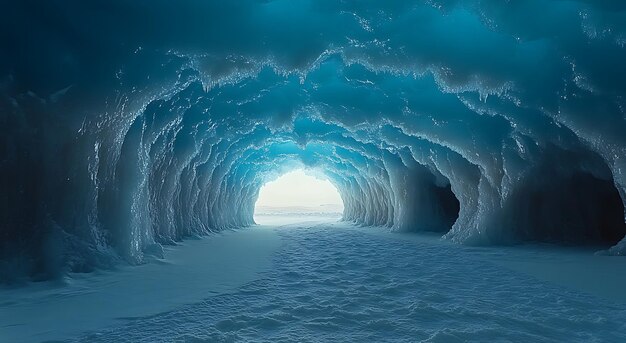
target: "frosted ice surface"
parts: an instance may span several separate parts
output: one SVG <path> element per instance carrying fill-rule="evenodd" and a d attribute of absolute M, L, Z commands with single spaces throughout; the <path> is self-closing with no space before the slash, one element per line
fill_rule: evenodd
<path fill-rule="evenodd" d="M 282 174 L 301 167 L 324 174 L 340 192 L 345 206 L 342 219 L 362 225 L 382 225 L 398 231 L 432 231 L 458 243 L 490 245 L 537 241 L 596 246 L 613 254 L 625 254 L 624 202 L 626 198 L 626 49 L 626 6 L 623 1 L 358 1 L 119 1 L 31 1 L 5 3 L 1 12 L 0 77 L 0 280 L 40 279 L 110 267 L 122 262 L 142 264 L 147 250 L 191 236 L 251 225 L 260 186 Z"/>

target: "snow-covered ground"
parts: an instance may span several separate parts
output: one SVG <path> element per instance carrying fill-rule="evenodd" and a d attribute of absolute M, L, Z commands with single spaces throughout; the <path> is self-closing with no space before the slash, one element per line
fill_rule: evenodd
<path fill-rule="evenodd" d="M 118 270 L 93 274 L 76 274 L 63 282 L 51 283 L 35 283 L 25 288 L 15 289 L 0 289 L 0 343 L 22 343 L 75 338 L 85 332 L 101 330 L 109 326 L 121 325 L 135 319 L 174 310 L 186 304 L 196 303 L 214 295 L 234 290 L 241 286 L 258 279 L 261 273 L 270 269 L 272 255 L 279 245 L 278 237 L 273 230 L 253 229 L 244 229 L 236 231 L 229 231 L 196 240 L 188 240 L 174 247 L 166 247 L 166 259 L 138 266 L 125 267 Z"/>
<path fill-rule="evenodd" d="M 318 223 L 322 222 L 327 223 L 335 223 L 341 219 L 341 214 L 333 213 L 308 213 L 278 212 L 279 213 L 271 214 L 255 215 L 254 219 L 257 224 L 264 226 L 283 226 L 295 224 L 301 225 L 307 223 Z"/>
<path fill-rule="evenodd" d="M 74 342 L 230 342 L 249 341 L 426 342 L 501 341 L 524 342 L 626 342 L 626 298 L 621 286 L 625 284 L 626 260 L 619 257 L 597 256 L 590 251 L 543 246 L 474 248 L 450 244 L 430 236 L 389 233 L 380 228 L 361 228 L 342 223 L 324 221 L 320 218 L 306 218 L 307 222 L 286 224 L 273 215 L 274 223 L 184 243 L 184 248 L 170 248 L 166 261 L 71 280 L 68 285 L 40 290 L 35 287 L 0 292 L 0 342 L 16 342 L 64 339 Z"/>

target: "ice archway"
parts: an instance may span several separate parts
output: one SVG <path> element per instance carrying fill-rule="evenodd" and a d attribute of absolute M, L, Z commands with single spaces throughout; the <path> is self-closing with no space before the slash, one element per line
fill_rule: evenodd
<path fill-rule="evenodd" d="M 196 1 L 31 1 L 13 3 L 3 10 L 0 67 L 0 178 L 1 268 L 45 276 L 106 266 L 121 258 L 136 264 L 145 254 L 185 236 L 250 225 L 260 185 L 297 165 L 322 169 L 341 194 L 345 206 L 344 219 L 363 225 L 379 225 L 399 230 L 441 232 L 447 239 L 468 244 L 504 244 L 533 240 L 579 243 L 604 242 L 616 254 L 626 253 L 624 217 L 626 171 L 626 5 L 621 1 L 508 2 L 481 0 L 455 1 Z"/>

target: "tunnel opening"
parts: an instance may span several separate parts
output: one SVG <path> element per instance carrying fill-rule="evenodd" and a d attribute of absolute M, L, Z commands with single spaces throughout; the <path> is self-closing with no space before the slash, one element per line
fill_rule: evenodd
<path fill-rule="evenodd" d="M 454 193 L 448 180 L 443 178 L 438 178 L 431 172 L 425 169 L 421 169 L 404 178 L 398 193 L 401 194 L 400 200 L 403 211 L 395 224 L 397 229 L 404 231 L 415 232 L 428 232 L 442 234 L 449 232 L 459 216 L 460 210 L 460 201 Z"/>
<path fill-rule="evenodd" d="M 626 225 L 624 221 L 624 207 L 619 193 L 612 180 L 606 180 L 598 178 L 588 173 L 579 171 L 565 177 L 547 178 L 531 187 L 527 187 L 516 195 L 511 204 L 516 210 L 506 211 L 511 214 L 511 220 L 514 224 L 516 236 L 523 241 L 545 242 L 569 246 L 592 246 L 606 248 L 616 245 L 626 234 Z"/>
<path fill-rule="evenodd" d="M 322 174 L 302 169 L 297 169 L 282 175 L 276 179 L 268 182 L 261 186 L 254 210 L 254 221 L 258 224 L 273 224 L 282 223 L 286 224 L 316 220 L 333 221 L 340 220 L 343 214 L 344 206 L 343 201 L 336 187 Z"/>
<path fill-rule="evenodd" d="M 444 234 L 450 231 L 452 227 L 459 217 L 460 207 L 460 202 L 452 191 L 451 185 L 441 186 L 431 183 L 415 194 L 422 193 L 415 202 L 411 204 L 410 216 L 412 217 L 410 231 L 425 232 L 430 232 L 440 234 Z"/>
<path fill-rule="evenodd" d="M 433 231 L 441 233 L 445 233 L 449 232 L 459 216 L 460 208 L 460 202 L 453 192 L 449 183 L 447 186 L 441 187 L 435 185 L 433 190 L 436 204 L 438 204 L 438 209 L 441 225 L 437 227 L 435 227 Z"/>

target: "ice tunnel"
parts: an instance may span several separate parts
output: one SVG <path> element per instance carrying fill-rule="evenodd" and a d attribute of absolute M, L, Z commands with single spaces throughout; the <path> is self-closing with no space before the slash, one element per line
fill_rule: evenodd
<path fill-rule="evenodd" d="M 537 1 L 447 0 L 409 1 L 258 0 L 224 1 L 23 0 L 4 4 L 0 16 L 0 230 L 0 274 L 47 278 L 70 271 L 88 271 L 122 262 L 141 263 L 147 254 L 161 254 L 161 246 L 194 235 L 253 225 L 254 207 L 261 185 L 295 168 L 320 169 L 337 188 L 344 203 L 343 220 L 366 226 L 381 226 L 400 231 L 437 232 L 445 239 L 464 244 L 494 245 L 537 241 L 570 244 L 598 244 L 616 256 L 626 253 L 626 224 L 626 4 L 622 1 Z"/>

